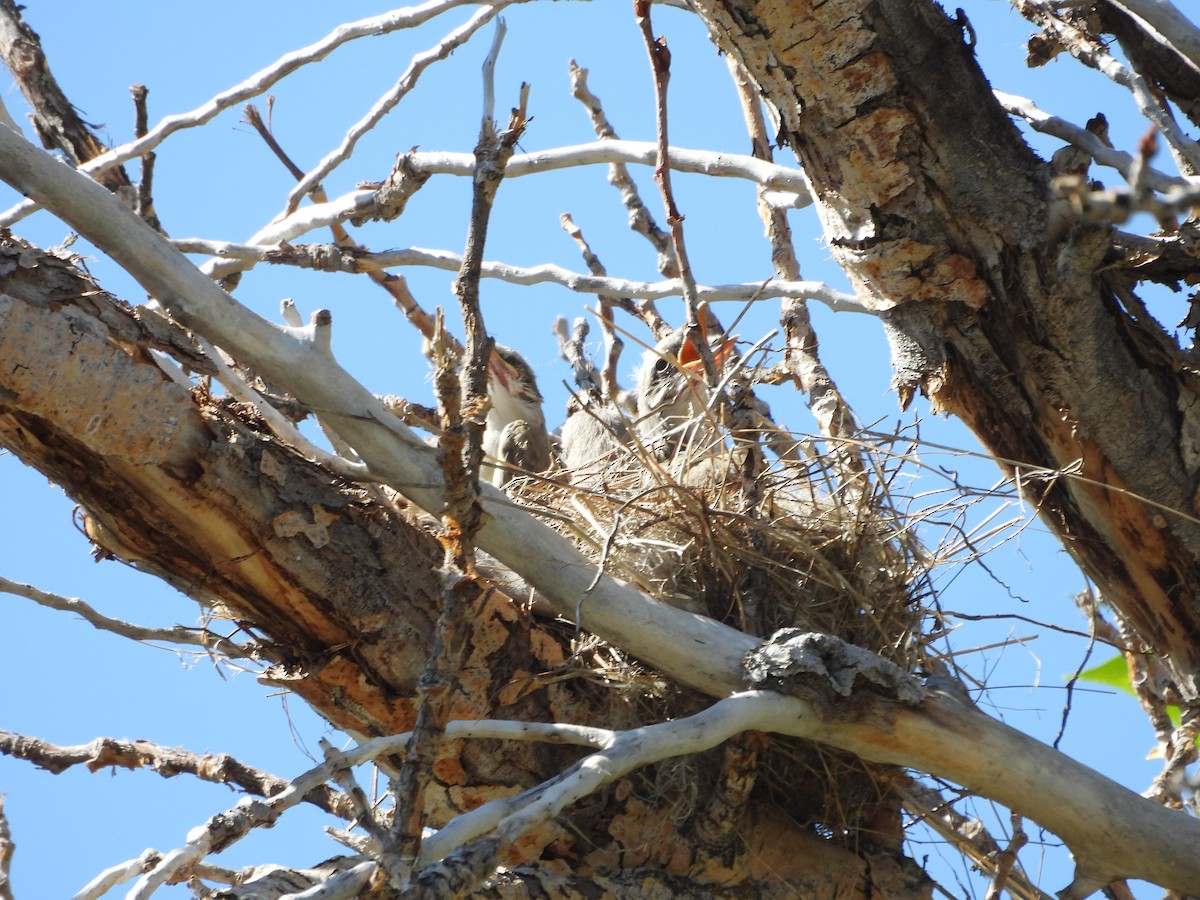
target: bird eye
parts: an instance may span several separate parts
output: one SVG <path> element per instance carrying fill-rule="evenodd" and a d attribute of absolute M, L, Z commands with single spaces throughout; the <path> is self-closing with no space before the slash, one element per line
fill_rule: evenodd
<path fill-rule="evenodd" d="M 667 359 L 661 357 L 656 360 L 654 367 L 654 371 L 659 374 L 666 372 L 671 365 Z"/>

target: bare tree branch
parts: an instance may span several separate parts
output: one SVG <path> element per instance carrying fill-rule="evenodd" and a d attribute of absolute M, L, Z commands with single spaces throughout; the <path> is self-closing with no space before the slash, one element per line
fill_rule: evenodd
<path fill-rule="evenodd" d="M 172 644 L 199 648 L 209 654 L 219 654 L 227 658 L 262 661 L 262 649 L 252 642 L 241 644 L 203 628 L 192 628 L 181 626 L 165 629 L 143 627 L 105 616 L 80 599 L 65 597 L 38 589 L 30 585 L 16 582 L 0 576 L 0 592 L 24 597 L 46 607 L 78 615 L 98 630 L 110 632 L 139 642 Z"/>
<path fill-rule="evenodd" d="M 1001 91 L 995 91 L 994 96 L 1007 113 L 1019 117 L 1030 124 L 1035 130 L 1061 139 L 1084 151 L 1098 164 L 1115 169 L 1128 179 L 1132 176 L 1135 158 L 1132 154 L 1112 148 L 1086 129 L 1040 110 L 1031 100 Z M 1147 185 L 1157 191 L 1176 190 L 1193 186 L 1193 181 L 1176 176 L 1171 176 L 1147 166 L 1145 173 Z"/>
<path fill-rule="evenodd" d="M 1145 30 L 1158 42 L 1185 61 L 1194 70 L 1200 74 L 1200 30 L 1168 0 L 1110 0 L 1113 4 L 1140 20 Z"/>
<path fill-rule="evenodd" d="M 251 794 L 267 797 L 281 793 L 289 784 L 286 780 L 246 765 L 228 754 L 196 754 L 177 748 L 166 748 L 148 741 L 122 741 L 102 737 L 85 744 L 62 747 L 31 737 L 0 731 L 0 753 L 30 762 L 39 768 L 58 774 L 76 765 L 83 765 L 93 773 L 105 768 L 150 769 L 168 779 L 184 772 L 205 781 L 236 786 Z M 355 815 L 349 799 L 321 784 L 312 788 L 300 799 L 348 821 Z"/>
<path fill-rule="evenodd" d="M 620 191 L 623 204 L 628 212 L 631 229 L 647 238 L 656 250 L 658 259 L 658 270 L 664 277 L 673 278 L 679 274 L 669 234 L 663 232 L 642 200 L 639 192 L 624 163 L 615 162 L 609 164 L 609 182 Z M 573 96 L 581 102 L 587 110 L 597 137 L 603 140 L 617 140 L 618 136 L 605 114 L 599 98 L 590 91 L 587 84 L 588 70 L 580 67 L 571 59 L 569 69 Z"/>
<path fill-rule="evenodd" d="M 142 157 L 176 131 L 203 125 L 222 111 L 259 95 L 299 68 L 319 61 L 346 42 L 365 37 L 372 37 L 400 29 L 416 27 L 442 13 L 460 6 L 473 4 L 475 0 L 427 0 L 418 6 L 408 7 L 341 25 L 317 42 L 289 53 L 191 111 L 166 117 L 141 137 L 84 162 L 79 171 L 94 175 L 98 175 L 135 158 Z M 31 201 L 24 201 L 0 215 L 0 226 L 9 226 L 33 211 L 38 205 Z"/>
<path fill-rule="evenodd" d="M 586 165 L 624 162 L 656 166 L 657 148 L 652 142 L 602 141 L 595 143 L 515 155 L 506 168 L 506 178 Z M 680 171 L 723 177 L 745 178 L 773 189 L 807 197 L 807 184 L 802 173 L 795 169 L 769 164 L 746 156 L 670 148 L 671 165 Z M 328 202 L 302 208 L 281 220 L 270 223 L 245 242 L 249 244 L 275 244 L 293 240 L 312 230 L 345 220 L 357 222 L 379 216 L 379 189 L 354 191 Z M 474 178 L 475 162 L 470 153 L 412 152 L 403 157 L 406 178 L 419 182 L 435 174 L 448 174 Z M 230 261 L 205 267 L 214 279 L 223 279 L 247 267 Z M 388 206 L 387 215 L 398 215 L 399 211 Z M 0 226 L 5 225 L 5 217 L 0 214 Z"/>
<path fill-rule="evenodd" d="M 117 885 L 126 883 L 156 867 L 162 861 L 162 854 L 152 849 L 147 849 L 137 857 L 108 868 L 98 874 L 73 896 L 72 900 L 96 900 Z"/>
<path fill-rule="evenodd" d="M 296 245 L 244 244 L 196 239 L 180 239 L 171 243 L 183 253 L 202 253 L 252 264 L 262 262 L 299 265 L 329 271 L 368 272 L 391 267 L 424 266 L 457 272 L 463 257 L 451 251 L 412 248 L 371 253 L 352 251 L 330 245 Z M 636 300 L 653 301 L 681 295 L 679 280 L 643 282 L 576 272 L 554 264 L 525 267 L 486 261 L 481 264 L 481 277 L 493 278 L 517 285 L 556 284 L 576 292 L 626 297 Z M 769 280 L 759 283 L 696 286 L 697 297 L 706 302 L 739 302 L 777 298 L 810 299 L 822 303 L 836 312 L 850 312 L 873 315 L 854 295 L 834 289 L 822 282 Z"/>
<path fill-rule="evenodd" d="M 77 167 L 105 154 L 106 149 L 82 120 L 62 90 L 50 69 L 37 35 L 20 16 L 21 7 L 12 0 L 0 0 L 0 54 L 33 112 L 33 127 L 44 147 L 61 150 L 69 161 Z M 123 169 L 115 168 L 105 171 L 99 181 L 128 201 L 133 200 L 130 180 Z"/>
<path fill-rule="evenodd" d="M 1016 9 L 1048 31 L 1060 45 L 1082 62 L 1096 69 L 1130 92 L 1143 115 L 1162 133 L 1182 171 L 1187 175 L 1200 175 L 1200 145 L 1184 134 L 1165 105 L 1143 77 L 1120 62 L 1093 36 L 1071 22 L 1068 14 L 1063 14 L 1042 0 L 1012 0 Z"/>
<path fill-rule="evenodd" d="M 445 36 L 435 47 L 414 56 L 408 67 L 391 89 L 377 101 L 367 113 L 347 131 L 340 145 L 320 161 L 316 167 L 304 174 L 289 194 L 285 208 L 279 218 L 285 217 L 295 211 L 303 197 L 310 192 L 339 165 L 349 159 L 359 139 L 375 127 L 416 85 L 423 71 L 434 63 L 445 58 L 468 40 L 481 27 L 493 18 L 504 7 L 519 0 L 493 0 L 490 4 L 479 10 L 465 23 Z"/>

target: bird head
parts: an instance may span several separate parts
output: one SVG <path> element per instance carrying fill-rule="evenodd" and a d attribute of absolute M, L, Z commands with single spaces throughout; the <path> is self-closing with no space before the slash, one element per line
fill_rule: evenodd
<path fill-rule="evenodd" d="M 546 428 L 542 409 L 543 397 L 538 388 L 535 375 L 531 367 L 520 354 L 510 348 L 496 344 L 488 361 L 488 392 L 492 402 L 492 408 L 488 416 L 490 428 L 492 422 L 498 423 L 497 430 L 514 421 L 523 420 L 536 427 Z"/>
<path fill-rule="evenodd" d="M 673 332 L 647 352 L 638 375 L 637 405 L 640 417 L 655 415 L 665 418 L 690 418 L 702 412 L 707 399 L 706 376 L 700 349 L 688 333 L 688 329 L 682 328 Z M 719 336 L 709 342 L 718 372 L 732 354 L 737 337 L 726 338 Z"/>
<path fill-rule="evenodd" d="M 483 445 L 484 452 L 496 463 L 485 463 L 480 475 L 498 487 L 504 487 L 514 471 L 543 472 L 551 466 L 550 447 L 542 408 L 543 398 L 538 388 L 532 368 L 519 353 L 509 348 L 496 344 L 488 361 L 488 393 L 491 404 L 487 414 Z"/>

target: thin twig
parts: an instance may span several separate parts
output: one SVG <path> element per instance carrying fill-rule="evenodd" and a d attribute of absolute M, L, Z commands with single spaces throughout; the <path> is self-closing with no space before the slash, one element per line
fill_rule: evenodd
<path fill-rule="evenodd" d="M 784 300 L 781 310 L 781 321 L 786 338 L 783 366 L 808 396 L 808 404 L 823 435 L 833 439 L 852 438 L 858 429 L 854 415 L 820 358 L 818 339 L 804 300 L 790 298 Z M 767 231 L 776 277 L 786 281 L 799 281 L 801 277 L 800 265 L 796 256 L 786 212 L 766 202 L 763 189 L 758 190 L 758 209 Z M 738 93 L 755 157 L 768 162 L 772 162 L 772 150 L 762 109 L 762 100 L 736 57 L 728 55 L 726 61 Z M 847 480 L 861 477 L 866 468 L 862 451 L 856 444 L 837 439 L 833 444 L 833 459 Z"/>
<path fill-rule="evenodd" d="M 165 117 L 142 137 L 96 156 L 79 166 L 80 171 L 96 176 L 132 159 L 142 157 L 176 131 L 202 126 L 224 110 L 242 103 L 268 90 L 285 77 L 304 66 L 318 62 L 346 42 L 365 37 L 373 37 L 401 29 L 416 27 L 444 12 L 465 5 L 472 5 L 475 0 L 428 0 L 424 3 L 340 25 L 323 38 L 307 46 L 286 54 L 240 83 L 216 95 L 192 111 Z M 39 207 L 34 201 L 26 200 L 0 215 L 0 226 L 9 226 Z"/>
<path fill-rule="evenodd" d="M 441 742 L 471 629 L 469 611 L 478 602 L 479 590 L 474 568 L 474 538 L 483 522 L 479 480 L 487 402 L 487 372 L 494 342 L 487 333 L 480 304 L 479 280 L 491 212 L 506 166 L 527 124 L 528 85 L 521 85 L 520 100 L 505 131 L 497 135 L 490 105 L 485 103 L 478 142 L 472 208 L 462 266 L 454 285 L 464 320 L 465 374 L 459 386 L 453 354 L 442 346 L 437 377 L 439 408 L 444 412 L 439 461 L 445 481 L 442 602 L 433 649 L 419 688 L 420 699 L 413 739 L 408 745 L 403 768 L 393 787 L 394 820 L 391 835 L 401 859 L 383 861 L 394 881 L 404 880 L 407 865 L 420 851 L 424 818 L 423 792 L 432 775 L 433 762 Z M 491 95 L 495 61 L 503 39 L 504 26 L 501 18 L 490 54 L 484 65 L 485 97 Z"/>
<path fill-rule="evenodd" d="M 912 779 L 896 783 L 895 788 L 906 809 L 926 826 L 946 840 L 984 874 L 996 877 L 998 859 L 1002 851 L 998 843 L 979 819 L 969 818 L 956 810 L 952 802 L 927 785 Z M 1006 888 L 1013 900 L 1051 900 L 1050 896 L 1031 883 L 1019 867 L 1013 866 L 1007 874 Z"/>
<path fill-rule="evenodd" d="M 153 197 L 153 179 L 156 156 L 153 151 L 149 151 L 141 157 L 140 177 L 136 193 L 135 212 L 160 233 L 166 234 L 154 208 Z M 144 137 L 148 127 L 148 111 L 147 104 L 148 90 L 145 85 L 135 84 L 130 89 L 135 108 L 135 118 L 134 131 L 135 137 Z"/>
<path fill-rule="evenodd" d="M 1060 725 L 1051 746 L 1058 749 L 1067 729 L 1075 689 L 1091 658 L 1097 638 L 1096 620 L 1100 618 L 1094 596 L 1090 588 L 1075 599 L 1088 615 L 1089 627 L 1088 643 L 1075 672 L 1067 679 L 1066 696 L 1061 714 Z"/>
<path fill-rule="evenodd" d="M 239 644 L 224 636 L 216 634 L 206 629 L 177 626 L 167 629 L 143 627 L 103 615 L 79 598 L 70 598 L 44 591 L 32 586 L 0 577 L 0 592 L 24 597 L 46 607 L 78 615 L 98 630 L 109 632 L 142 643 L 160 643 L 196 647 L 209 654 L 218 654 L 229 659 L 262 660 L 262 648 L 253 643 Z"/>
<path fill-rule="evenodd" d="M 303 197 L 311 192 L 338 166 L 350 158 L 359 139 L 375 127 L 417 84 L 424 70 L 434 63 L 444 59 L 473 36 L 478 29 L 495 17 L 499 10 L 515 0 L 493 0 L 490 4 L 477 11 L 467 22 L 450 32 L 434 47 L 413 56 L 408 67 L 390 90 L 377 100 L 368 112 L 348 130 L 339 146 L 324 157 L 312 170 L 302 175 L 288 196 L 285 208 L 278 218 L 285 217 L 295 211 Z"/>
<path fill-rule="evenodd" d="M 599 381 L 597 395 L 600 400 L 615 399 L 619 392 L 617 373 L 620 358 L 625 343 L 614 327 L 612 308 L 617 306 L 638 316 L 654 329 L 652 323 L 657 322 L 666 327 L 651 302 L 636 304 L 632 300 L 602 293 L 598 295 L 599 307 L 599 318 L 604 346 L 604 360 Z M 608 275 L 603 264 L 589 246 L 580 229 L 567 212 L 560 217 L 560 224 L 577 245 L 592 275 L 603 277 Z M 586 335 L 586 324 L 581 335 L 578 322 L 575 328 L 578 344 L 577 351 L 568 356 L 564 353 L 578 373 L 585 359 L 582 346 L 583 340 Z M 580 381 L 577 374 L 576 383 L 582 390 L 584 386 Z"/>
<path fill-rule="evenodd" d="M 636 232 L 643 235 L 656 249 L 658 261 L 658 269 L 663 276 L 669 278 L 677 277 L 679 271 L 672 247 L 670 236 L 659 227 L 643 201 L 625 163 L 614 162 L 609 165 L 609 183 L 618 189 L 629 216 L 630 227 Z M 604 112 L 600 99 L 591 92 L 587 84 L 588 70 L 577 65 L 573 59 L 568 63 L 573 96 L 583 104 L 592 122 L 594 132 L 602 140 L 618 140 L 618 135 Z"/>
<path fill-rule="evenodd" d="M 409 289 L 406 280 L 402 277 L 378 268 L 370 268 L 365 270 L 368 277 L 387 292 L 410 323 L 414 325 L 427 341 L 432 339 L 434 331 L 434 320 L 420 305 Z M 253 127 L 276 156 L 295 178 L 302 179 L 304 174 L 283 149 L 255 106 L 249 104 L 244 111 L 244 120 Z M 340 221 L 329 222 L 329 227 L 337 247 L 353 256 L 367 252 L 354 240 Z M 315 203 L 322 204 L 329 202 L 322 185 L 316 184 L 309 193 Z"/>
<path fill-rule="evenodd" d="M 338 767 L 331 778 L 340 788 L 354 812 L 353 823 L 364 830 L 380 849 L 388 846 L 388 837 L 386 827 L 376 814 L 364 791 L 355 778 L 352 769 Z M 327 739 L 321 737 L 320 744 L 326 760 L 330 759 L 337 751 Z"/>
<path fill-rule="evenodd" d="M 275 245 L 294 240 L 314 229 L 327 226 L 332 222 L 349 220 L 357 223 L 400 213 L 391 205 L 380 208 L 381 187 L 377 185 L 341 196 L 328 203 L 299 208 L 296 212 L 259 230 L 245 243 Z M 513 156 L 506 167 L 506 178 L 595 164 L 605 164 L 615 161 L 656 165 L 658 147 L 653 142 L 603 141 Z M 738 177 L 765 184 L 773 189 L 808 197 L 808 188 L 803 173 L 793 168 L 767 164 L 748 156 L 671 148 L 671 165 L 679 170 L 719 177 Z M 404 179 L 416 186 L 436 173 L 475 178 L 475 160 L 471 154 L 446 152 L 418 152 L 413 150 L 402 157 Z M 227 259 L 219 264 L 204 266 L 205 273 L 218 281 L 248 267 Z M 0 215 L 0 226 L 6 224 Z"/>
<path fill-rule="evenodd" d="M 683 295 L 688 313 L 687 322 L 691 341 L 698 350 L 710 385 L 717 377 L 716 365 L 705 324 L 702 318 L 694 274 L 687 254 L 683 228 L 683 217 L 676 203 L 671 182 L 667 102 L 671 57 L 665 38 L 654 36 L 650 13 L 650 0 L 634 0 L 634 13 L 645 43 L 650 61 L 655 97 L 657 146 L 655 172 L 666 214 Z"/>

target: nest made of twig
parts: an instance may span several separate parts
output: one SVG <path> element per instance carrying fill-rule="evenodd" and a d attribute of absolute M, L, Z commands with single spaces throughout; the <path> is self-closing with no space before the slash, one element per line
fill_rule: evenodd
<path fill-rule="evenodd" d="M 882 655 L 912 672 L 922 667 L 924 651 L 920 628 L 924 614 L 915 587 L 921 561 L 912 559 L 903 523 L 878 490 L 862 478 L 843 484 L 823 459 L 773 464 L 756 472 L 733 442 L 721 442 L 704 456 L 705 478 L 670 467 L 644 447 L 634 447 L 623 457 L 572 481 L 570 472 L 554 479 L 519 480 L 509 488 L 515 498 L 571 538 L 609 574 L 633 584 L 653 597 L 764 637 L 785 626 L 832 634 Z M 820 833 L 854 844 L 866 830 L 877 828 L 875 810 L 888 807 L 890 773 L 851 756 L 794 739 L 774 738 L 761 758 L 756 796 L 772 801 Z M 640 708 L 643 722 L 687 715 L 708 702 L 683 690 L 663 691 L 663 683 L 618 653 L 606 680 L 626 693 L 615 702 Z M 710 791 L 694 788 L 720 779 L 721 749 L 654 769 L 644 787 L 656 795 L 669 795 L 674 817 L 686 818 Z M 638 697 L 638 685 L 654 686 Z M 691 779 L 676 777 L 682 765 Z"/>
<path fill-rule="evenodd" d="M 830 633 L 881 654 L 911 671 L 918 666 L 920 606 L 911 595 L 912 561 L 895 536 L 903 532 L 903 523 L 863 481 L 842 485 L 818 458 L 800 465 L 776 463 L 749 480 L 742 477 L 738 451 L 723 446 L 704 463 L 720 475 L 701 483 L 680 484 L 662 464 L 638 448 L 577 484 L 566 477 L 515 481 L 510 489 L 517 500 L 569 537 L 605 570 L 660 600 L 723 621 L 749 633 L 765 636 L 785 626 Z"/>

